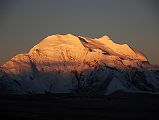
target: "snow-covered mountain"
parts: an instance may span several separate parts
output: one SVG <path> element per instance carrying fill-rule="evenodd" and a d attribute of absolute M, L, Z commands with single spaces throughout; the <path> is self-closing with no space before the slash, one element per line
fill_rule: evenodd
<path fill-rule="evenodd" d="M 15 94 L 44 93 L 48 92 L 53 93 L 70 93 L 93 94 L 109 94 L 118 90 L 130 92 L 153 92 L 155 93 L 159 91 L 159 68 L 149 63 L 145 55 L 137 50 L 125 44 L 122 45 L 114 43 L 108 36 L 104 36 L 100 38 L 93 38 L 95 39 L 79 36 L 75 36 L 70 34 L 62 35 L 57 34 L 55 35 L 49 36 L 36 45 L 27 53 L 17 55 L 7 62 L 0 67 L 0 94 Z"/>

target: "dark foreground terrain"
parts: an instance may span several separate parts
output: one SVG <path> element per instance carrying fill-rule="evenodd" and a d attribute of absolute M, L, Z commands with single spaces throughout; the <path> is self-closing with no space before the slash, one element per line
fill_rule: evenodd
<path fill-rule="evenodd" d="M 143 94 L 135 94 L 117 93 L 112 95 L 106 96 L 85 96 L 65 94 L 37 95 L 33 95 L 11 96 L 1 95 L 0 98 L 0 118 L 1 120 L 6 119 L 12 119 L 30 120 L 35 119 L 42 120 L 40 119 L 47 120 L 53 120 L 60 119 L 60 118 L 64 120 L 66 119 L 71 120 L 80 120 L 84 119 L 89 120 L 95 120 L 93 119 L 100 120 L 124 119 L 128 119 L 130 118 L 135 120 L 138 119 L 142 120 L 143 119 L 155 120 L 159 120 L 159 95 Z"/>

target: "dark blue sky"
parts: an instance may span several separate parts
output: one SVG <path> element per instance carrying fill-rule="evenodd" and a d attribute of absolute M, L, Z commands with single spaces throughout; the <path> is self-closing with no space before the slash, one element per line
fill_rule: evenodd
<path fill-rule="evenodd" d="M 91 37 L 99 37 L 105 34 L 112 38 L 115 42 L 120 43 L 127 43 L 132 47 L 136 48 L 141 51 L 147 56 L 151 63 L 159 64 L 159 4 L 158 0 L 1 0 L 0 3 L 0 64 L 1 64 L 8 60 L 16 54 L 26 52 L 41 40 L 49 35 L 58 33 L 59 34 L 65 34 L 69 33 L 77 35 L 81 35 Z"/>

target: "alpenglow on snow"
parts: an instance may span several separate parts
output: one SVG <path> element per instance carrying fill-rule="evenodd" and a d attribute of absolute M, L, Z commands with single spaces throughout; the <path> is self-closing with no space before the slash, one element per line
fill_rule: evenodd
<path fill-rule="evenodd" d="M 55 35 L 49 36 L 36 45 L 27 53 L 19 54 L 15 56 L 7 62 L 3 64 L 0 68 L 0 94 L 25 94 L 54 93 L 77 93 L 84 94 L 103 95 L 110 94 L 117 91 L 134 92 L 148 92 L 157 93 L 159 90 L 159 68 L 149 63 L 147 57 L 142 53 L 126 44 L 119 45 L 115 43 L 106 35 L 100 38 L 91 38 L 80 36 L 75 36 L 70 34 L 62 35 L 57 34 Z"/>

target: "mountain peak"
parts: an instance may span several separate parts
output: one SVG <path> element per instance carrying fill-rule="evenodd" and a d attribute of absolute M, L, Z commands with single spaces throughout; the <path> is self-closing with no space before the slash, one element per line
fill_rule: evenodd
<path fill-rule="evenodd" d="M 100 37 L 101 39 L 105 39 L 109 40 L 110 38 L 110 37 L 106 35 L 102 35 L 104 36 Z"/>
<path fill-rule="evenodd" d="M 114 43 L 109 37 L 105 35 L 99 38 L 94 38 L 96 39 L 81 36 L 77 36 L 70 34 L 63 35 L 57 34 L 55 35 L 53 35 L 49 36 L 36 45 L 30 50 L 29 54 L 32 54 L 33 52 L 38 50 L 43 52 L 44 53 L 48 56 L 48 54 L 52 56 L 56 54 L 54 53 L 60 54 L 56 51 L 62 52 L 66 50 L 68 50 L 72 52 L 72 53 L 76 52 L 77 53 L 85 53 L 86 51 L 90 52 L 90 50 L 93 51 L 98 49 L 100 51 L 109 53 L 111 55 L 121 57 L 125 59 L 131 59 L 143 61 L 147 61 L 147 58 L 142 54 L 138 51 L 133 49 L 126 44 L 121 45 L 121 44 Z M 81 56 L 80 54 L 79 56 Z"/>
<path fill-rule="evenodd" d="M 98 93 L 103 94 L 109 93 L 113 91 L 120 90 L 143 90 L 152 91 L 159 90 L 158 86 L 153 83 L 158 83 L 158 79 L 159 71 L 149 71 L 149 69 L 154 67 L 149 63 L 145 55 L 133 48 L 132 48 L 126 44 L 118 44 L 112 41 L 109 37 L 105 35 L 99 38 L 91 38 L 69 34 L 63 35 L 58 34 L 49 36 L 44 39 L 39 43 L 32 48 L 28 53 L 22 54 L 17 55 L 0 67 L 0 92 L 6 91 L 8 92 L 25 94 L 28 93 L 42 93 L 49 92 L 60 93 L 62 92 L 69 93 L 72 91 L 76 91 L 80 90 L 90 93 L 94 91 Z"/>

